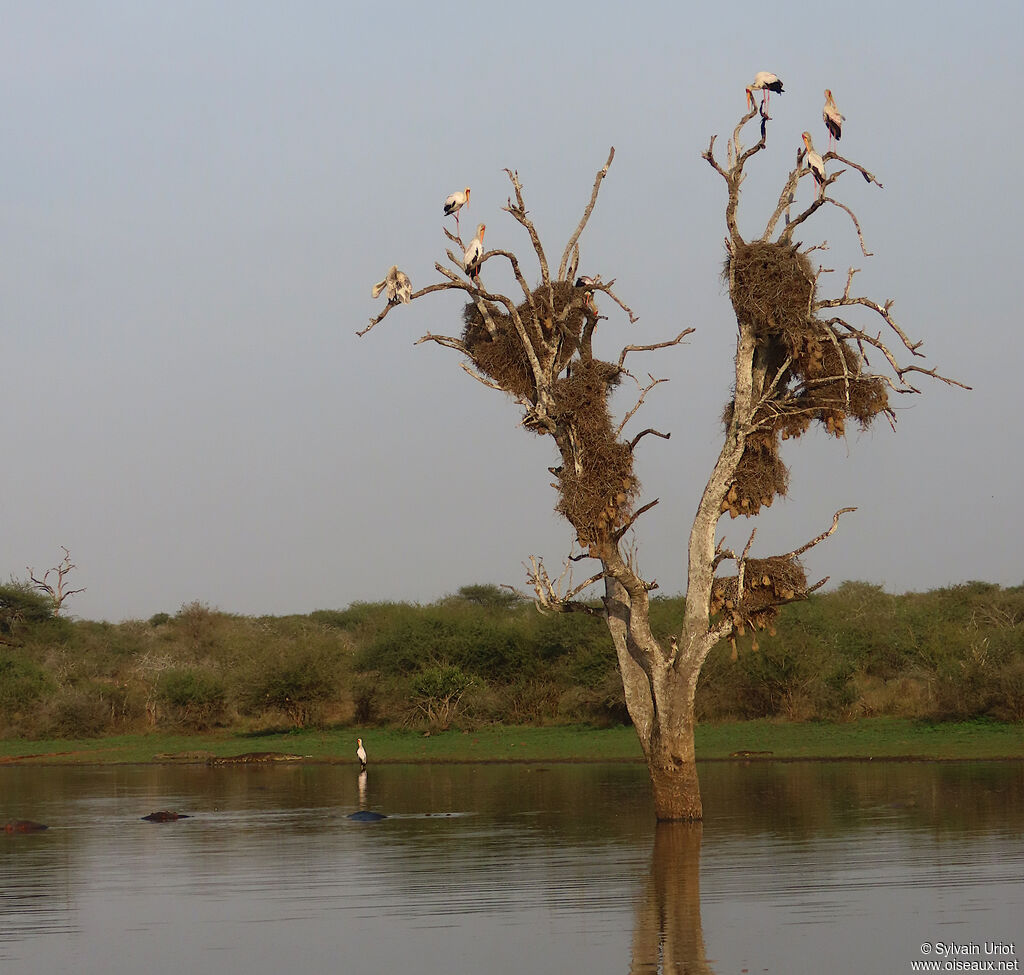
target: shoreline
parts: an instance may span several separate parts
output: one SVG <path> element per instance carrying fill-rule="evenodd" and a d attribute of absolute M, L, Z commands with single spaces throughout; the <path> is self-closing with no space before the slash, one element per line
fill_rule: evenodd
<path fill-rule="evenodd" d="M 384 728 L 344 728 L 236 732 L 222 730 L 205 734 L 137 734 L 90 739 L 0 740 L 0 767 L 165 764 L 355 764 L 355 738 L 365 740 L 372 764 L 611 763 L 644 762 L 633 727 L 623 726 L 601 729 L 577 726 L 491 726 L 470 731 L 452 730 L 432 733 Z M 869 718 L 840 724 L 775 722 L 763 720 L 698 725 L 696 745 L 698 763 L 723 762 L 879 761 L 902 762 L 1024 761 L 1024 724 L 977 722 L 932 724 L 897 718 Z"/>

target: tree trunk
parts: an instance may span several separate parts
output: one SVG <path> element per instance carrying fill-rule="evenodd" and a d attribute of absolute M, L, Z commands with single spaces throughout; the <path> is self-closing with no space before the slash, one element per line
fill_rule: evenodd
<path fill-rule="evenodd" d="M 692 680 L 672 666 L 665 666 L 653 683 L 655 715 L 649 746 L 645 751 L 652 783 L 656 819 L 660 821 L 701 821 L 702 805 L 696 765 L 694 741 L 695 718 L 694 707 L 696 673 Z"/>
<path fill-rule="evenodd" d="M 641 744 L 651 778 L 656 818 L 660 821 L 701 821 L 702 807 L 695 760 L 694 737 L 695 720 L 694 703 L 699 667 L 680 667 L 674 652 L 667 654 L 649 632 L 646 605 L 637 607 L 616 579 L 606 578 L 605 617 L 617 652 L 627 708 Z"/>

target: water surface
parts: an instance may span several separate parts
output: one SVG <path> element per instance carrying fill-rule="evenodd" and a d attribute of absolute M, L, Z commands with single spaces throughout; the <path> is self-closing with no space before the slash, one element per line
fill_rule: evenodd
<path fill-rule="evenodd" d="M 703 827 L 654 826 L 645 769 L 638 765 L 372 766 L 362 790 L 352 767 L 317 765 L 66 768 L 0 767 L 0 819 L 33 818 L 52 826 L 42 835 L 0 836 L 0 970 L 6 975 L 52 972 L 382 973 L 707 972 L 910 972 L 923 944 L 1014 943 L 1019 966 L 1024 910 L 1024 767 L 1019 763 L 709 763 L 701 766 L 707 820 Z M 193 817 L 162 825 L 139 819 L 157 809 L 177 809 Z M 389 814 L 379 823 L 355 823 L 346 817 L 362 807 Z"/>

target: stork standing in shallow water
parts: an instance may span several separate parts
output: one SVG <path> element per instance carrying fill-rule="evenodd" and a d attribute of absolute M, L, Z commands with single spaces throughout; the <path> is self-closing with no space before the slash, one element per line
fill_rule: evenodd
<path fill-rule="evenodd" d="M 357 738 L 357 747 L 356 754 L 360 764 L 360 771 L 365 772 L 367 765 L 367 755 L 361 738 Z"/>

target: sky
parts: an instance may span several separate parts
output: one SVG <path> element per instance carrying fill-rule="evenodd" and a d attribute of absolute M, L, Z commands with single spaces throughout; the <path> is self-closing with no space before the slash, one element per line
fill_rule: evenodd
<path fill-rule="evenodd" d="M 665 378 L 627 428 L 672 431 L 671 441 L 646 437 L 636 459 L 644 500 L 661 499 L 635 528 L 640 570 L 670 596 L 684 588 L 688 526 L 721 443 L 720 411 L 729 398 L 736 327 L 722 282 L 725 184 L 700 156 L 715 133 L 720 151 L 744 109 L 744 87 L 759 69 L 778 73 L 787 90 L 772 100 L 767 149 L 752 161 L 740 209 L 740 231 L 759 236 L 807 128 L 823 147 L 822 90 L 829 86 L 847 119 L 841 151 L 878 175 L 881 190 L 848 171 L 831 190 L 858 213 L 871 257 L 863 258 L 846 215 L 829 206 L 806 231 L 838 291 L 854 265 L 859 293 L 894 301 L 893 314 L 935 367 L 974 388 L 968 392 L 922 379 L 922 395 L 899 397 L 895 433 L 885 423 L 837 442 L 817 433 L 787 446 L 791 491 L 758 521 L 753 556 L 788 551 L 827 528 L 837 507 L 858 506 L 805 560 L 810 578 L 861 579 L 900 593 L 979 579 L 1014 586 L 1024 581 L 1017 510 L 1024 477 L 1018 418 L 1022 401 L 1019 311 L 1022 131 L 1014 116 L 1024 15 L 1019 3 L 860 3 L 815 10 L 790 2 L 715 5 L 562 3 L 357 5 L 332 2 L 0 2 L 1 191 L 0 580 L 57 565 L 65 545 L 77 567 L 67 611 L 83 619 L 142 619 L 195 601 L 244 615 L 300 613 L 370 600 L 432 601 L 474 582 L 525 586 L 524 561 L 541 555 L 553 570 L 569 552 L 573 531 L 554 513 L 553 445 L 521 430 L 516 405 L 466 376 L 454 351 L 414 341 L 425 333 L 459 334 L 461 301 L 443 292 L 397 309 L 363 339 L 355 335 L 382 306 L 369 289 L 396 262 L 419 288 L 438 279 L 433 263 L 444 258 L 442 201 L 457 188 L 473 187 L 463 224 L 487 223 L 487 247 L 514 249 L 535 281 L 526 234 L 502 208 L 511 190 L 504 167 L 519 171 L 529 211 L 550 254 L 560 255 L 612 145 L 617 153 L 582 241 L 580 272 L 603 275 L 640 317 L 636 325 L 604 305 L 595 353 L 614 360 L 623 344 L 657 343 L 693 326 L 683 347 L 629 357 L 636 374 Z M 723 520 L 719 534 L 742 549 L 753 523 Z M 622 414 L 636 396 L 625 385 L 612 404 Z"/>

